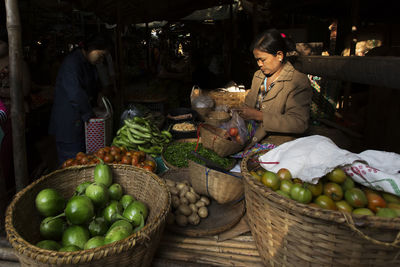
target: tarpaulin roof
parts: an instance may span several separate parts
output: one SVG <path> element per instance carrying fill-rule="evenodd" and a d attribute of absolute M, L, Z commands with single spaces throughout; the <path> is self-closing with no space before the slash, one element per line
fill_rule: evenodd
<path fill-rule="evenodd" d="M 231 3 L 234 0 L 153 0 L 65 0 L 72 3 L 78 9 L 84 11 L 89 11 L 94 13 L 102 20 L 109 23 L 116 23 L 119 21 L 123 24 L 130 24 L 148 22 L 159 20 L 165 20 L 170 21 L 177 20 L 190 14 L 194 11 L 220 5 Z"/>

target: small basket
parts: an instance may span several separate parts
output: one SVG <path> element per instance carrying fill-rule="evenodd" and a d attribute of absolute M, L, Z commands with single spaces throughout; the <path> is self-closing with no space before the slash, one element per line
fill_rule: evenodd
<path fill-rule="evenodd" d="M 216 200 L 219 204 L 223 204 L 231 202 L 240 200 L 243 196 L 244 190 L 242 178 L 241 173 L 220 172 L 197 163 L 189 160 L 189 172 L 190 182 L 194 190 L 198 193 L 204 195 L 209 196 Z"/>
<path fill-rule="evenodd" d="M 200 120 L 202 121 L 206 121 L 205 120 L 210 112 L 214 109 L 210 108 L 197 108 L 192 106 L 192 109 L 196 111 Z"/>
<path fill-rule="evenodd" d="M 312 207 L 284 197 L 271 190 L 252 177 L 249 171 L 256 167 L 253 158 L 264 152 L 251 153 L 242 161 L 241 168 L 244 179 L 247 216 L 252 234 L 256 242 L 257 247 L 264 264 L 268 266 L 400 266 L 399 250 L 400 246 L 400 218 L 391 219 L 372 216 L 353 215 L 348 213 Z"/>
<path fill-rule="evenodd" d="M 18 193 L 7 209 L 6 216 L 6 228 L 7 238 L 13 247 L 22 267 L 23 266 L 149 266 L 158 245 L 165 226 L 166 217 L 170 209 L 171 197 L 165 183 L 156 175 L 150 172 L 133 166 L 113 164 L 111 166 L 113 173 L 113 181 L 120 184 L 126 193 L 131 195 L 143 202 L 149 207 L 149 214 L 144 228 L 138 232 L 122 240 L 106 245 L 92 249 L 72 252 L 61 252 L 45 250 L 33 245 L 40 240 L 39 227 L 42 218 L 35 209 L 35 197 L 43 188 L 54 188 L 65 198 L 72 196 L 76 186 L 85 181 L 93 180 L 94 165 L 88 166 L 75 166 L 53 172 L 39 179 Z"/>
<path fill-rule="evenodd" d="M 230 155 L 234 154 L 242 150 L 245 144 L 240 144 L 236 142 L 225 139 L 224 136 L 227 135 L 226 130 L 210 125 L 206 124 L 199 125 L 200 129 L 200 135 L 204 147 L 212 150 L 217 153 L 221 157 L 226 157 Z"/>
<path fill-rule="evenodd" d="M 209 113 L 205 120 L 206 123 L 213 126 L 218 127 L 222 124 L 222 123 L 227 122 L 231 119 L 231 117 L 228 112 L 222 111 L 213 111 Z"/>

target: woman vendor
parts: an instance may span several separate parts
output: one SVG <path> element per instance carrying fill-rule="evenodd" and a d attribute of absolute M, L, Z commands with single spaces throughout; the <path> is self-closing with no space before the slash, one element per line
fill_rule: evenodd
<path fill-rule="evenodd" d="M 287 60 L 287 53 L 295 50 L 293 45 L 289 39 L 275 29 L 271 29 L 262 33 L 254 42 L 252 48 L 254 57 L 260 70 L 256 71 L 253 77 L 251 88 L 246 97 L 245 102 L 245 107 L 239 109 L 239 114 L 246 120 L 253 120 L 257 122 L 258 126 L 248 146 L 248 148 L 261 141 L 271 143 L 277 145 L 292 140 L 297 136 L 305 132 L 308 127 L 309 113 L 312 95 L 312 90 L 308 79 L 306 75 L 294 69 L 293 65 Z"/>
<path fill-rule="evenodd" d="M 104 36 L 100 34 L 91 36 L 84 44 L 82 48 L 78 48 L 70 53 L 64 60 L 59 70 L 56 82 L 54 101 L 51 114 L 49 129 L 49 133 L 55 136 L 59 163 L 62 164 L 65 160 L 76 157 L 77 152 L 85 152 L 85 140 L 84 123 L 95 116 L 93 110 L 99 93 L 100 83 L 95 65 L 101 61 L 106 54 L 107 50 L 110 46 L 110 41 Z"/>

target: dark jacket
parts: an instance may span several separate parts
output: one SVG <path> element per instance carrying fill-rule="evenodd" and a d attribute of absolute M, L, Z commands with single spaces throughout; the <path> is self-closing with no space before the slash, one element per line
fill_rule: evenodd
<path fill-rule="evenodd" d="M 77 49 L 69 54 L 64 60 L 59 70 L 56 81 L 55 90 L 54 101 L 51 114 L 49 129 L 49 133 L 56 136 L 56 142 L 72 143 L 81 142 L 84 138 L 84 123 L 94 116 L 91 103 L 96 100 L 99 86 L 99 81 L 95 66 L 89 63 L 82 53 L 81 49 Z"/>
<path fill-rule="evenodd" d="M 310 106 L 312 98 L 312 91 L 310 83 L 306 75 L 294 69 L 291 63 L 286 62 L 279 76 L 269 91 L 264 97 L 260 106 L 263 116 L 263 120 L 260 126 L 257 130 L 253 138 L 252 143 L 258 142 L 267 137 L 275 135 L 282 136 L 287 136 L 291 137 L 295 134 L 302 134 L 308 127 Z M 265 78 L 265 76 L 260 69 L 254 74 L 251 88 L 245 99 L 245 105 L 249 107 L 254 108 L 256 104 L 259 89 Z M 283 138 L 282 140 L 288 141 L 294 138 Z M 277 142 L 269 141 L 272 144 Z"/>

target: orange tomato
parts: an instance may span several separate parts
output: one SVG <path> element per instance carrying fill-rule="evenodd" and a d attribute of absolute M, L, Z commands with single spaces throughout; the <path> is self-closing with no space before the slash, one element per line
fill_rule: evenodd
<path fill-rule="evenodd" d="M 86 156 L 85 153 L 81 152 L 79 152 L 75 155 L 77 156 L 75 157 L 77 161 L 79 161 L 84 157 Z"/>
<path fill-rule="evenodd" d="M 386 206 L 386 201 L 378 194 L 372 191 L 366 190 L 366 195 L 368 202 L 368 208 L 372 210 L 372 211 L 376 213 L 377 212 L 379 208 L 385 208 Z"/>
<path fill-rule="evenodd" d="M 126 155 L 124 155 L 123 157 L 122 155 L 121 162 L 123 164 L 131 164 L 132 158 L 130 156 Z"/>
<path fill-rule="evenodd" d="M 121 154 L 117 153 L 119 154 L 117 154 L 114 156 L 115 160 L 115 161 L 119 163 L 120 162 L 122 158 Z"/>
<path fill-rule="evenodd" d="M 110 154 L 108 154 L 108 153 L 104 155 L 104 160 L 103 158 L 104 162 L 108 163 L 112 163 L 114 160 L 114 156 Z"/>
<path fill-rule="evenodd" d="M 83 156 L 79 162 L 81 163 L 79 164 L 85 165 L 89 164 L 89 160 L 88 157 L 84 156 L 84 158 Z"/>
<path fill-rule="evenodd" d="M 107 153 L 110 153 L 111 149 L 110 147 L 106 146 L 102 149 Z"/>
<path fill-rule="evenodd" d="M 136 166 L 139 164 L 139 157 L 136 155 L 134 155 L 132 156 L 131 165 Z"/>
<path fill-rule="evenodd" d="M 153 172 L 154 171 L 152 166 L 146 165 L 145 164 L 142 168 L 151 172 Z"/>

